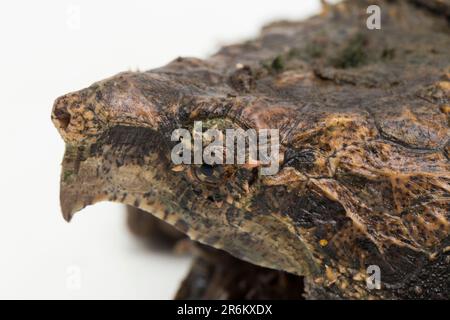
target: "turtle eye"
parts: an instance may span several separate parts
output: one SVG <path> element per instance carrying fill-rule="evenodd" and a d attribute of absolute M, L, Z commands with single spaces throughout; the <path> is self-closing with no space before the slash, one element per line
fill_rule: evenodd
<path fill-rule="evenodd" d="M 203 164 L 200 166 L 196 167 L 195 171 L 195 175 L 197 179 L 203 182 L 210 183 L 218 183 L 222 181 L 223 179 L 223 170 L 222 166 Z"/>
<path fill-rule="evenodd" d="M 204 165 L 201 165 L 200 170 L 201 174 L 207 177 L 209 177 L 213 176 L 214 172 L 214 167 L 210 165 L 206 164 L 202 164 Z"/>

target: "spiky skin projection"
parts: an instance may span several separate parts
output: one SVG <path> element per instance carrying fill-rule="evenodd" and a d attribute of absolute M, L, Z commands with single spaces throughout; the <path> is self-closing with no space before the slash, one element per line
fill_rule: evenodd
<path fill-rule="evenodd" d="M 255 265 L 284 271 L 305 277 L 306 298 L 449 298 L 450 286 L 450 211 L 449 115 L 450 111 L 450 31 L 448 21 L 450 3 L 446 1 L 373 1 L 382 8 L 382 30 L 366 30 L 366 1 L 348 1 L 325 9 L 322 14 L 302 22 L 277 22 L 265 27 L 257 39 L 225 47 L 208 59 L 180 58 L 159 69 L 143 72 L 124 72 L 77 92 L 57 98 L 51 118 L 66 143 L 61 186 L 61 200 L 64 217 L 69 220 L 76 211 L 100 201 L 115 201 L 142 209 L 171 224 L 194 240 L 225 251 Z M 178 128 L 190 128 L 195 120 L 203 120 L 206 127 L 229 128 L 280 129 L 280 172 L 273 176 L 259 176 L 256 168 L 239 165 L 216 166 L 213 178 L 202 176 L 200 166 L 190 165 L 175 168 L 169 156 L 174 143 L 170 141 L 171 132 Z M 366 286 L 366 267 L 377 264 L 381 270 L 382 290 L 369 290 Z"/>

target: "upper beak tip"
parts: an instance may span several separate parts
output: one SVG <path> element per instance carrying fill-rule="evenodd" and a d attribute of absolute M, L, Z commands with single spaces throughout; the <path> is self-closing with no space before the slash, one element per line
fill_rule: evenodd
<path fill-rule="evenodd" d="M 63 208 L 62 213 L 63 217 L 66 222 L 70 222 L 73 216 L 73 213 L 71 211 L 65 210 Z"/>

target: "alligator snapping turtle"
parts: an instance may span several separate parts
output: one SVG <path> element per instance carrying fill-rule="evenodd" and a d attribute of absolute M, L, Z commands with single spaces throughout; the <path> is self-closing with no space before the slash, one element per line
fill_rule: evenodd
<path fill-rule="evenodd" d="M 148 212 L 172 225 L 195 241 L 231 254 L 229 266 L 234 273 L 239 273 L 236 257 L 256 269 L 285 271 L 287 282 L 297 285 L 305 298 L 334 298 L 355 299 L 378 298 L 449 298 L 450 294 L 450 164 L 449 160 L 450 68 L 450 1 L 374 1 L 381 7 L 381 30 L 367 30 L 366 25 L 368 2 L 352 0 L 326 7 L 322 14 L 302 22 L 277 22 L 265 27 L 257 39 L 225 47 L 208 59 L 180 58 L 161 68 L 145 72 L 125 72 L 56 99 L 51 118 L 66 144 L 61 183 L 61 203 L 64 216 L 67 220 L 84 207 L 104 200 L 120 202 Z M 245 165 L 174 165 L 171 160 L 171 134 L 175 128 L 190 127 L 195 120 L 203 120 L 205 128 L 280 129 L 280 170 L 275 176 L 258 175 L 258 167 Z M 369 289 L 365 281 L 369 264 L 379 266 L 381 273 L 381 289 Z M 182 297 L 203 296 L 183 289 Z M 196 265 L 187 280 L 199 273 Z"/>

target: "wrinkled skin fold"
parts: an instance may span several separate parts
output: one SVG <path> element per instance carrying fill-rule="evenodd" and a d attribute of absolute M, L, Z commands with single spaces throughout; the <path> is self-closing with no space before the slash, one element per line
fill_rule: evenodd
<path fill-rule="evenodd" d="M 382 30 L 365 29 L 367 1 L 348 1 L 334 6 L 326 6 L 322 14 L 302 22 L 277 22 L 265 27 L 257 39 L 226 47 L 208 59 L 180 58 L 161 68 L 144 72 L 124 72 L 81 90 L 58 98 L 53 107 L 52 120 L 66 144 L 61 181 L 61 205 L 65 219 L 70 220 L 76 211 L 100 201 L 115 201 L 144 210 L 167 222 L 196 241 L 225 251 L 238 258 L 256 265 L 305 277 L 305 298 L 449 298 L 450 286 L 450 209 L 449 115 L 450 111 L 450 38 L 448 1 L 370 1 L 382 7 Z M 258 166 L 224 165 L 213 169 L 215 179 L 202 175 L 202 165 L 174 166 L 170 158 L 172 130 L 189 127 L 201 119 L 207 128 L 278 129 L 280 133 L 280 171 L 274 176 L 260 176 Z M 380 266 L 382 285 L 381 290 L 368 290 L 365 280 L 368 265 Z"/>

